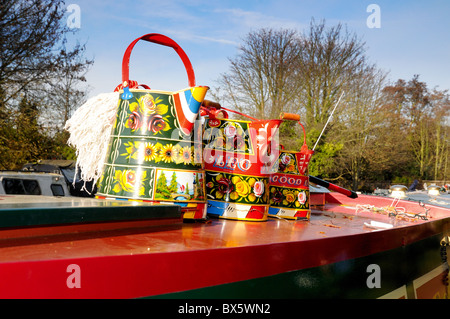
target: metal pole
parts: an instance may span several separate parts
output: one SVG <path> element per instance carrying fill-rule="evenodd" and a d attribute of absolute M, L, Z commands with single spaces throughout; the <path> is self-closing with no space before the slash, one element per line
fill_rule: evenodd
<path fill-rule="evenodd" d="M 314 151 L 323 133 L 326 128 L 336 109 L 341 99 L 344 94 L 344 91 L 339 98 L 337 102 L 328 119 L 325 125 L 316 142 L 312 150 Z"/>

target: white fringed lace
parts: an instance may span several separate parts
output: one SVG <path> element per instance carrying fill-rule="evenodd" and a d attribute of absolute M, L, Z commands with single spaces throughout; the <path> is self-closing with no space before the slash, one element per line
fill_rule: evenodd
<path fill-rule="evenodd" d="M 115 120 L 119 98 L 119 92 L 113 92 L 111 93 L 102 93 L 90 99 L 75 111 L 72 117 L 65 123 L 65 129 L 71 134 L 67 143 L 75 148 L 77 158 L 74 182 L 79 169 L 81 172 L 81 177 L 85 183 L 92 180 L 94 186 L 103 173 L 103 167 L 110 139 L 111 131 Z M 84 183 L 83 188 L 88 192 L 93 190 L 87 190 Z"/>

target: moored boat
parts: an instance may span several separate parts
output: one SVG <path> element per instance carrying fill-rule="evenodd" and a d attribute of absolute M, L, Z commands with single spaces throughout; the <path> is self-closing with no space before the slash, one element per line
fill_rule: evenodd
<path fill-rule="evenodd" d="M 64 177 L 62 174 L 47 172 L 21 171 L 0 171 L 0 195 L 10 194 L 21 195 L 29 195 L 36 196 L 34 195 L 51 196 L 71 196 L 70 192 Z"/>
<path fill-rule="evenodd" d="M 199 223 L 183 223 L 178 205 L 152 205 L 144 203 L 77 198 L 77 202 L 51 203 L 36 205 L 27 204 L 22 198 L 0 197 L 2 226 L 0 232 L 0 272 L 4 274 L 0 291 L 0 298 L 283 298 L 448 298 L 448 264 L 447 251 L 450 239 L 450 212 L 447 208 L 431 205 L 422 206 L 415 202 L 400 200 L 393 209 L 392 199 L 366 195 L 353 199 L 341 194 L 331 192 L 311 194 L 325 198 L 326 204 L 312 206 L 310 221 L 297 221 L 273 218 L 263 223 L 220 219 Z M 47 223 L 21 224 L 23 214 L 47 216 Z M 51 215 L 52 206 L 64 207 L 63 211 Z M 123 206 L 112 212 L 111 205 Z"/>

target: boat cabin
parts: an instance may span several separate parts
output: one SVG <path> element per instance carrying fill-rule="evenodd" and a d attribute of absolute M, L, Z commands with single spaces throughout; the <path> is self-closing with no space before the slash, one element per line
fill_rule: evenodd
<path fill-rule="evenodd" d="M 70 193 L 63 175 L 54 173 L 34 172 L 8 171 L 0 171 L 0 195 L 32 195 L 55 196 L 70 196 Z"/>

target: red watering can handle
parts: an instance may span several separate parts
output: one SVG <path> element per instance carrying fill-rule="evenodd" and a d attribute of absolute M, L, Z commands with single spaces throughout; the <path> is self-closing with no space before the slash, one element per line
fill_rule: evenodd
<path fill-rule="evenodd" d="M 191 88 L 195 86 L 195 77 L 193 68 L 190 61 L 188 57 L 181 47 L 174 41 L 170 38 L 166 36 L 159 34 L 154 33 L 150 33 L 142 36 L 134 40 L 127 48 L 123 57 L 122 66 L 122 83 L 123 87 L 126 87 L 130 81 L 129 78 L 129 67 L 130 55 L 132 50 L 134 46 L 139 40 L 143 40 L 154 43 L 170 47 L 174 49 L 177 53 L 181 59 L 186 69 L 188 77 L 188 84 Z"/>
<path fill-rule="evenodd" d="M 306 140 L 306 134 L 304 126 L 301 124 L 300 119 L 300 115 L 293 113 L 286 113 L 282 112 L 281 114 L 280 112 L 280 119 L 285 120 L 290 120 L 297 121 L 298 123 L 301 127 L 303 131 L 304 137 L 304 142 L 301 150 L 304 151 L 308 150 L 307 149 Z"/>

